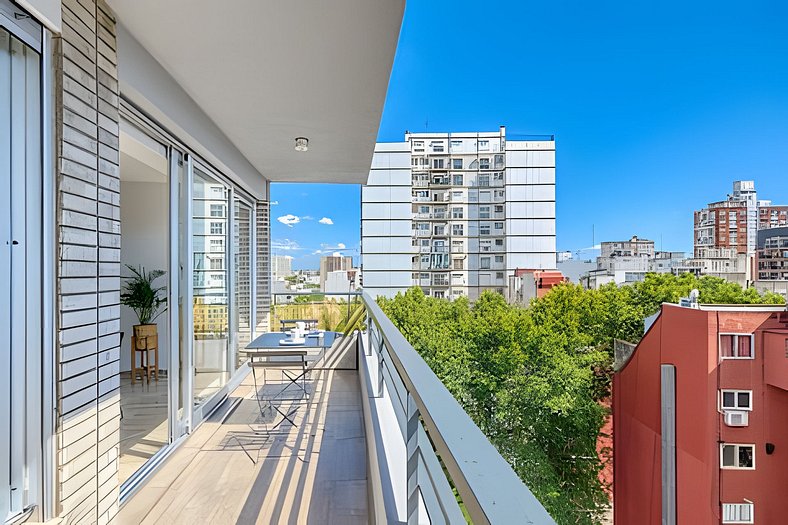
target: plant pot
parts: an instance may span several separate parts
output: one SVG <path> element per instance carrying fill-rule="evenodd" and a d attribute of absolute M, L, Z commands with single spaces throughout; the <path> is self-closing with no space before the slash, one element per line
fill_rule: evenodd
<path fill-rule="evenodd" d="M 136 349 L 143 350 L 151 348 L 157 345 L 157 324 L 139 324 L 133 326 L 133 333 L 135 341 Z"/>

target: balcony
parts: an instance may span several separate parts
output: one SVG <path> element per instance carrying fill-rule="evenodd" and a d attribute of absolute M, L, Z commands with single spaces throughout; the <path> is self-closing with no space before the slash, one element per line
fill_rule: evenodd
<path fill-rule="evenodd" d="M 350 331 L 336 342 L 306 383 L 309 399 L 296 397 L 284 407 L 293 419 L 272 436 L 261 431 L 268 422 L 258 406 L 256 394 L 280 383 L 278 374 L 270 370 L 271 380 L 262 384 L 249 374 L 224 401 L 214 414 L 186 440 L 129 503 L 121 509 L 120 523 L 162 522 L 223 523 L 467 523 L 463 511 L 476 523 L 553 523 L 552 519 L 409 343 L 366 293 L 353 317 L 365 320 L 365 331 Z"/>

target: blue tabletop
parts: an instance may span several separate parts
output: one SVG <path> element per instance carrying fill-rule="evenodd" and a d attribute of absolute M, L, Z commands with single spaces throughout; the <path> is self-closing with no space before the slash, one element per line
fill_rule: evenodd
<path fill-rule="evenodd" d="M 287 334 L 283 332 L 272 332 L 263 334 L 255 339 L 245 348 L 249 349 L 273 349 L 302 348 L 330 348 L 339 334 L 336 332 L 325 331 L 322 338 L 307 336 L 303 345 L 280 345 L 280 341 L 288 338 Z"/>

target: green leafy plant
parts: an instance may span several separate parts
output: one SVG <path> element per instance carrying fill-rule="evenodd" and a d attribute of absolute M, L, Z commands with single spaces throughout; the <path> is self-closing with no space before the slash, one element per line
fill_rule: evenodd
<path fill-rule="evenodd" d="M 166 310 L 166 304 L 165 287 L 155 287 L 153 283 L 166 272 L 160 270 L 146 271 L 141 265 L 138 269 L 130 265 L 125 266 L 132 272 L 131 276 L 125 278 L 125 282 L 120 297 L 121 303 L 132 309 L 137 316 L 140 324 L 150 324 Z"/>

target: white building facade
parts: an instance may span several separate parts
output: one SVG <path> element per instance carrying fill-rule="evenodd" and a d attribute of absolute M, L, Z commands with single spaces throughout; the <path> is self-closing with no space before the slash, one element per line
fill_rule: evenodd
<path fill-rule="evenodd" d="M 392 296 L 412 286 L 421 286 L 428 294 L 438 298 L 477 297 L 486 289 L 505 295 L 510 276 L 518 269 L 554 269 L 556 262 L 555 219 L 555 142 L 552 136 L 530 137 L 526 140 L 507 140 L 505 127 L 496 132 L 450 133 L 406 133 L 404 143 L 377 143 L 367 186 L 362 187 L 362 268 L 364 288 L 374 295 Z"/>

